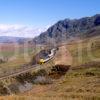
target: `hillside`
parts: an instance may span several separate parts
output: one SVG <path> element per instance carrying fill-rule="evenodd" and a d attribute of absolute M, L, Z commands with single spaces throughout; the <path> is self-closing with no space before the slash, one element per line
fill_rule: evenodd
<path fill-rule="evenodd" d="M 17 76 L 18 77 L 14 77 L 14 82 L 25 81 L 26 83 L 26 81 L 32 84 L 33 88 L 32 86 L 31 89 L 25 92 L 20 93 L 20 88 L 19 90 L 17 89 L 18 94 L 13 94 L 12 96 L 8 96 L 2 97 L 0 98 L 3 99 L 8 98 L 8 100 L 17 100 L 15 99 L 22 100 L 20 99 L 26 100 L 30 99 L 30 96 L 32 100 L 54 100 L 99 100 L 100 98 L 100 76 L 100 62 L 98 62 L 92 61 L 98 58 L 100 58 L 100 47 L 99 42 L 100 44 L 100 39 L 99 37 L 95 38 L 91 37 L 93 38 L 84 39 L 83 41 L 71 42 L 71 43 L 60 47 L 56 57 L 57 57 L 58 60 L 61 59 L 61 56 L 59 56 L 61 52 L 61 50 L 63 50 L 68 54 L 64 49 L 64 48 L 68 48 L 68 51 L 71 53 L 73 60 L 72 66 L 65 72 L 67 73 L 62 74 L 62 71 L 58 71 L 53 69 L 54 66 L 47 67 L 47 64 L 43 64 L 44 68 L 42 69 L 37 70 L 36 72 L 32 71 L 32 72 Z M 88 47 L 87 48 L 88 42 L 92 39 L 95 41 L 91 41 L 95 45 L 92 45 L 92 52 L 95 57 L 95 59 L 90 58 L 89 54 L 88 56 L 89 51 L 86 51 Z M 78 51 L 77 47 L 78 45 L 82 45 L 82 62 L 79 60 L 77 51 Z M 30 89 L 30 85 L 28 85 L 28 86 L 24 84 L 19 84 L 24 86 L 25 85 L 26 89 L 29 86 Z M 18 86 L 13 84 L 11 85 L 18 88 Z M 10 81 L 13 81 L 13 79 L 10 79 Z M 62 62 L 65 64 L 66 64 L 66 62 Z M 13 91 L 13 90 L 11 87 L 11 91 Z M 16 88 L 14 91 L 15 92 L 16 92 Z M 49 81 L 54 80 L 51 82 Z M 63 57 L 65 57 L 64 54 Z M 37 82 L 32 82 L 35 81 Z M 5 80 L 4 82 L 6 82 Z M 38 77 L 35 77 L 36 76 Z M 2 91 L 2 88 L 1 89 Z"/>
<path fill-rule="evenodd" d="M 34 38 L 33 42 L 41 44 L 41 43 L 43 44 L 50 43 L 55 44 L 53 43 L 58 43 L 60 42 L 61 44 L 61 41 L 64 42 L 69 40 L 78 39 L 85 37 L 95 36 L 100 35 L 100 14 L 97 14 L 97 15 L 90 17 L 86 17 L 79 19 L 72 19 L 74 20 L 67 19 L 59 21 L 48 29 L 46 32 L 40 34 L 38 37 Z"/>
<path fill-rule="evenodd" d="M 59 77 L 58 79 L 54 80 L 52 84 L 43 85 L 39 84 L 40 85 L 34 85 L 33 89 L 22 94 L 23 96 L 27 95 L 28 96 L 32 96 L 34 98 L 35 95 L 36 99 L 37 100 L 41 99 L 39 98 L 46 100 L 51 100 L 51 98 L 55 99 L 56 100 L 99 100 L 100 98 L 100 90 L 99 86 L 100 80 L 100 59 L 99 61 L 95 61 L 95 60 L 100 58 L 100 47 L 99 45 L 100 41 L 100 37 L 94 38 L 93 37 L 91 38 L 85 39 L 80 42 L 80 41 L 70 43 L 70 44 L 65 45 L 59 48 L 61 49 L 58 51 L 59 55 L 57 54 L 59 56 L 56 56 L 58 60 L 61 59 L 64 55 L 62 52 L 62 57 L 61 56 L 60 54 L 61 50 L 65 50 L 64 49 L 64 48 L 68 48 L 68 50 L 72 56 L 73 60 L 72 65 L 69 70 L 65 73 L 65 75 Z M 91 51 L 92 51 L 94 58 L 94 59 L 89 56 L 89 51 L 87 51 L 87 46 L 91 39 L 94 41 L 90 41 L 95 45 L 92 45 Z M 78 51 L 77 47 L 78 45 L 82 45 L 82 55 L 80 56 L 78 56 Z M 57 77 L 57 73 L 56 70 L 54 74 L 54 72 L 52 73 L 53 77 Z M 69 62 L 69 60 L 65 59 L 67 60 L 63 63 L 66 64 L 68 60 L 68 64 Z M 82 61 L 78 60 L 81 58 L 82 58 Z M 69 59 L 71 58 L 68 55 Z M 65 56 L 67 53 L 66 51 Z M 63 52 L 65 51 L 62 51 Z M 49 74 L 50 76 L 50 73 Z"/>

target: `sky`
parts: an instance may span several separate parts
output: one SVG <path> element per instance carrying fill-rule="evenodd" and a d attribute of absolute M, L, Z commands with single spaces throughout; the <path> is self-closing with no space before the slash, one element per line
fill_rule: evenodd
<path fill-rule="evenodd" d="M 100 13 L 100 0 L 0 0 L 0 36 L 9 36 L 26 37 L 33 37 L 40 34 L 40 33 L 44 31 L 50 26 L 57 22 L 57 21 L 62 20 L 66 18 L 75 19 L 75 18 L 79 18 L 87 16 L 92 16 Z"/>

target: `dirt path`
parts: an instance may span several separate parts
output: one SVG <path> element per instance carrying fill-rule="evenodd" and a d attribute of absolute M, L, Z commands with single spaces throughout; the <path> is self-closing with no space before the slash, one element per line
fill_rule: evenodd
<path fill-rule="evenodd" d="M 72 63 L 72 57 L 70 53 L 67 49 L 67 46 L 62 46 L 58 48 L 60 49 L 56 52 L 58 53 L 56 54 L 54 63 L 56 64 L 60 64 L 71 65 Z"/>

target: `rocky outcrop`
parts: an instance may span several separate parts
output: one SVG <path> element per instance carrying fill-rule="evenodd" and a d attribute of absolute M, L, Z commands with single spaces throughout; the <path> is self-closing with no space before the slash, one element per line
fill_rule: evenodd
<path fill-rule="evenodd" d="M 98 14 L 96 15 L 91 17 L 87 17 L 79 19 L 72 19 L 74 20 L 67 19 L 59 21 L 54 25 L 49 28 L 46 32 L 40 34 L 38 37 L 34 38 L 34 40 L 32 40 L 36 43 L 41 44 L 53 43 L 51 44 L 62 42 L 64 42 L 74 38 L 74 39 L 77 38 L 81 38 L 89 36 L 93 36 L 100 35 L 100 28 L 98 28 L 100 25 L 100 14 Z"/>

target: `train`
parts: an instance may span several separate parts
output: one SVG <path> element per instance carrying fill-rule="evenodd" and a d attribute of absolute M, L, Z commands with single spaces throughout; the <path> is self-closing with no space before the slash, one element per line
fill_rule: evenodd
<path fill-rule="evenodd" d="M 39 60 L 39 64 L 43 64 L 47 62 L 48 61 L 53 58 L 56 52 L 57 48 L 53 48 L 53 50 L 52 48 L 50 52 L 47 57 L 48 58 L 42 58 Z"/>

